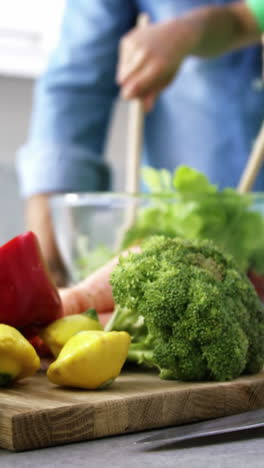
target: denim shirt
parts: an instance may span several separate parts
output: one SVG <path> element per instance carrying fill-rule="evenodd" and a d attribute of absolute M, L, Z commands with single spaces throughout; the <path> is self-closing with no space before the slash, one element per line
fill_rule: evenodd
<path fill-rule="evenodd" d="M 83 191 L 106 190 L 110 187 L 110 172 L 103 158 L 105 140 L 112 107 L 119 90 L 115 83 L 115 72 L 118 54 L 118 44 L 121 37 L 134 26 L 139 11 L 146 11 L 154 23 L 180 15 L 195 7 L 228 3 L 230 0 L 67 0 L 59 43 L 50 60 L 47 70 L 36 84 L 29 141 L 18 151 L 17 164 L 19 180 L 22 195 L 27 197 L 35 193 L 58 191 Z M 262 122 L 264 111 L 264 91 L 257 88 L 256 83 L 261 77 L 261 47 L 252 47 L 211 60 L 200 59 L 193 57 L 187 59 L 176 79 L 160 96 L 153 111 L 146 116 L 143 162 L 157 168 L 165 168 L 172 170 L 180 164 L 185 164 L 204 172 L 210 180 L 221 188 L 225 186 L 236 186 Z M 264 190 L 264 171 L 257 179 L 255 190 Z"/>

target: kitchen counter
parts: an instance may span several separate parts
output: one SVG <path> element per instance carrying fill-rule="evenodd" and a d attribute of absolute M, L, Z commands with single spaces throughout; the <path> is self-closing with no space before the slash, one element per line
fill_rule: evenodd
<path fill-rule="evenodd" d="M 239 468 L 264 468 L 264 427 L 250 431 L 229 434 L 174 444 L 172 443 L 160 446 L 136 445 L 135 441 L 157 431 L 151 431 L 73 444 L 51 448 L 19 453 L 13 453 L 0 449 L 0 468 L 33 468 L 37 466 L 43 468 L 71 468 L 75 467 L 108 468 L 142 468 L 146 467 L 157 468 L 173 467 L 178 468 L 229 468 L 239 466 Z"/>

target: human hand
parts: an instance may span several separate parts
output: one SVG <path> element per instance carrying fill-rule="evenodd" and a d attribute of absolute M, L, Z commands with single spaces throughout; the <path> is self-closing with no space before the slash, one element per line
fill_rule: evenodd
<path fill-rule="evenodd" d="M 137 27 L 123 37 L 120 44 L 120 48 L 119 61 L 117 71 L 117 81 L 121 88 L 121 94 L 124 99 L 140 98 L 143 102 L 145 110 L 148 111 L 153 107 L 156 97 L 172 80 L 176 74 L 183 60 L 191 49 L 191 33 L 189 36 L 189 28 L 184 20 L 178 19 L 152 25 L 147 25 L 143 28 Z"/>

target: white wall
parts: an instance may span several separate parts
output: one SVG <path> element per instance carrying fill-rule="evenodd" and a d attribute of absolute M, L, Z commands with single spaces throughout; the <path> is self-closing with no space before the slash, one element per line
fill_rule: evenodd
<path fill-rule="evenodd" d="M 0 0 L 0 73 L 14 76 L 35 77 L 39 75 L 45 67 L 50 52 L 56 44 L 58 38 L 65 0 L 25 0 Z"/>
<path fill-rule="evenodd" d="M 0 217 L 1 221 L 0 236 L 0 245 L 23 230 L 23 204 L 19 197 L 14 168 L 14 161 L 16 149 L 24 141 L 27 131 L 29 115 L 31 104 L 31 99 L 32 81 L 4 77 L 0 77 Z"/>

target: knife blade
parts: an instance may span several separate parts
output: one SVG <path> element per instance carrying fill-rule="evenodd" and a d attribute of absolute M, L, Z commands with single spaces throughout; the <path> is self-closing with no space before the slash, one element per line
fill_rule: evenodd
<path fill-rule="evenodd" d="M 253 410 L 230 416 L 220 417 L 215 419 L 172 427 L 163 430 L 153 435 L 137 440 L 135 444 L 142 443 L 147 443 L 160 442 L 168 440 L 172 440 L 176 442 L 190 439 L 222 434 L 231 432 L 247 430 L 264 426 L 264 408 Z"/>

